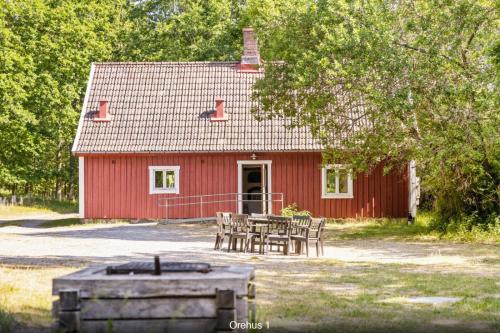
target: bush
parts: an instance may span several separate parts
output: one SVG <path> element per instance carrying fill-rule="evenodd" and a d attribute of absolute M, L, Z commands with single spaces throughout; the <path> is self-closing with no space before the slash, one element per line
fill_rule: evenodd
<path fill-rule="evenodd" d="M 286 207 L 281 210 L 281 215 L 285 217 L 292 217 L 295 215 L 305 215 L 310 216 L 312 215 L 309 211 L 305 210 L 300 210 L 297 204 L 295 203 L 291 203 Z"/>
<path fill-rule="evenodd" d="M 14 319 L 11 315 L 0 308 L 0 332 L 9 332 L 12 330 L 15 323 Z"/>
<path fill-rule="evenodd" d="M 470 242 L 497 242 L 500 237 L 500 216 L 495 214 L 491 214 L 485 219 L 475 214 L 467 215 L 463 215 L 459 217 L 449 218 L 444 218 L 437 214 L 430 220 L 429 229 L 439 232 L 441 238 L 457 241 Z"/>

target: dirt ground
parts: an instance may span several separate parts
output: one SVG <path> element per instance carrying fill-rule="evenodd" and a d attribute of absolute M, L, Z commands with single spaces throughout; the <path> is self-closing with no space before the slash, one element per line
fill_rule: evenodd
<path fill-rule="evenodd" d="M 152 260 L 154 255 L 159 255 L 165 261 L 201 261 L 213 264 L 244 263 L 255 265 L 257 271 L 258 291 L 257 297 L 261 300 L 263 316 L 273 316 L 276 325 L 286 327 L 297 317 L 295 308 L 288 305 L 296 297 L 290 288 L 320 286 L 321 290 L 315 290 L 315 300 L 311 304 L 319 308 L 308 314 L 309 327 L 314 327 L 316 313 L 330 318 L 337 313 L 345 318 L 347 325 L 351 325 L 352 318 L 358 318 L 363 311 L 367 312 L 365 319 L 360 319 L 365 328 L 356 325 L 357 332 L 365 332 L 376 318 L 380 300 L 397 296 L 406 291 L 401 284 L 414 285 L 407 291 L 416 295 L 427 296 L 427 290 L 416 292 L 423 285 L 416 280 L 428 281 L 425 275 L 437 274 L 433 284 L 446 286 L 449 273 L 459 276 L 454 283 L 458 285 L 476 279 L 497 280 L 500 275 L 500 253 L 498 245 L 459 244 L 440 242 L 408 242 L 377 239 L 326 240 L 324 257 L 317 258 L 314 248 L 309 259 L 304 255 L 285 256 L 276 252 L 263 255 L 253 253 L 227 252 L 227 242 L 223 251 L 213 251 L 215 228 L 214 224 L 181 224 L 159 225 L 155 223 L 137 224 L 97 224 L 48 228 L 40 228 L 36 222 L 31 222 L 0 228 L 0 266 L 9 267 L 24 266 L 44 268 L 67 267 L 71 269 L 96 264 L 106 264 L 137 260 Z M 424 308 L 411 305 L 383 305 L 392 313 L 398 313 L 399 318 L 387 323 L 382 323 L 381 331 L 391 330 L 396 320 L 402 320 L 410 307 L 416 311 L 411 320 L 418 325 L 421 316 L 425 316 L 429 329 L 424 328 L 424 332 L 449 332 L 462 331 L 475 332 L 477 326 L 481 332 L 494 332 L 498 326 L 489 314 L 485 322 L 480 311 L 472 315 L 471 319 L 465 323 L 459 318 L 461 309 L 469 307 L 477 299 L 488 297 L 487 306 L 498 304 L 498 291 L 481 290 L 457 310 L 444 307 L 447 317 L 443 318 L 431 308 Z M 309 331 L 300 325 L 306 324 L 304 320 L 294 323 L 302 332 Z M 459 286 L 448 290 L 452 297 L 463 288 Z M 378 280 L 382 283 L 391 283 L 381 289 Z M 22 331 L 36 332 L 24 327 Z M 364 276 L 372 280 L 363 282 Z"/>
<path fill-rule="evenodd" d="M 8 226 L 0 229 L 0 263 L 14 264 L 70 266 L 127 261 L 137 259 L 151 258 L 155 255 L 159 255 L 166 260 L 196 260 L 214 263 L 237 262 L 255 262 L 258 257 L 258 265 L 263 267 L 280 265 L 299 264 L 305 261 L 318 260 L 314 248 L 310 257 L 296 255 L 286 256 L 276 253 L 261 255 L 253 253 L 227 252 L 227 242 L 224 246 L 224 251 L 213 251 L 215 226 L 208 224 L 184 224 L 156 225 L 156 223 L 136 224 L 107 224 L 49 228 L 37 228 L 36 223 L 30 222 L 23 226 Z M 489 264 L 492 255 L 498 247 L 494 245 L 485 245 L 477 246 L 466 244 L 390 241 L 373 239 L 359 240 L 326 241 L 325 254 L 320 260 L 329 259 L 347 262 L 366 262 L 422 265 L 426 269 L 464 270 L 473 274 L 499 276 L 498 267 Z"/>

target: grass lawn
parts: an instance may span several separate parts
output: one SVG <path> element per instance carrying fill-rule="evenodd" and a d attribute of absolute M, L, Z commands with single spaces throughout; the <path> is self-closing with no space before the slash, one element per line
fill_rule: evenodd
<path fill-rule="evenodd" d="M 500 261 L 498 246 L 480 244 L 485 239 L 475 239 L 476 244 L 462 244 L 459 251 L 480 251 L 484 260 L 475 266 L 391 264 L 384 264 L 372 262 L 349 262 L 321 259 L 304 260 L 293 264 L 277 263 L 264 265 L 262 257 L 252 256 L 240 261 L 254 263 L 257 268 L 257 319 L 261 322 L 268 322 L 272 332 L 287 332 L 292 327 L 296 327 L 298 332 L 423 332 L 500 332 L 500 282 L 494 272 L 499 272 Z M 79 267 L 52 267 L 0 266 L 0 332 L 7 332 L 13 327 L 48 328 L 51 324 L 51 282 L 52 278 L 74 271 Z M 387 241 L 388 246 L 396 242 L 413 241 L 439 243 L 445 247 L 450 241 L 430 232 L 422 221 L 410 226 L 404 221 L 378 221 L 328 223 L 326 235 L 327 242 L 349 242 L 349 246 L 367 240 Z M 426 297 L 438 296 L 459 298 L 458 302 L 437 305 L 412 303 L 410 298 L 419 296 Z M 41 227 L 52 227 L 78 225 L 81 220 L 68 219 L 57 221 L 47 222 Z M 490 269 L 482 271 L 482 267 Z"/>
<path fill-rule="evenodd" d="M 289 270 L 288 275 L 276 270 L 260 269 L 257 274 L 257 319 L 261 322 L 269 322 L 271 331 L 284 332 L 291 326 L 297 327 L 297 331 L 330 332 L 334 330 L 352 332 L 493 332 L 500 330 L 500 286 L 496 278 L 436 272 L 421 272 L 418 266 L 386 264 L 348 263 L 329 260 L 316 260 L 306 264 L 307 270 Z M 0 332 L 8 332 L 15 322 L 31 328 L 48 328 L 51 324 L 51 278 L 71 272 L 77 268 L 65 268 L 0 267 Z M 408 303 L 408 296 L 448 296 L 461 298 L 457 303 L 437 305 Z"/>
<path fill-rule="evenodd" d="M 52 320 L 51 315 L 51 308 L 53 299 L 51 295 L 52 282 L 52 278 L 68 273 L 75 270 L 74 268 L 58 267 L 54 268 L 38 268 L 22 266 L 15 267 L 0 267 L 0 332 L 7 332 L 14 327 L 15 323 L 21 323 L 23 326 L 33 328 L 46 328 L 50 326 Z"/>
<path fill-rule="evenodd" d="M 53 220 L 47 221 L 39 225 L 40 228 L 46 228 L 65 227 L 78 226 L 87 225 L 92 226 L 90 225 L 107 224 L 124 224 L 129 222 L 125 220 L 94 220 L 86 221 L 82 219 L 78 218 L 68 218 L 70 219 L 65 219 Z"/>
<path fill-rule="evenodd" d="M 74 202 L 51 200 L 45 200 L 33 199 L 30 201 L 26 201 L 24 205 L 20 206 L 0 206 L 0 218 L 5 217 L 14 218 L 17 216 L 21 217 L 22 216 L 38 214 L 59 213 L 59 214 L 74 213 L 78 212 L 78 203 Z"/>
<path fill-rule="evenodd" d="M 446 241 L 466 243 L 477 243 L 496 244 L 500 243 L 500 229 L 488 232 L 484 231 L 466 232 L 452 232 L 444 234 L 438 232 L 430 229 L 429 226 L 432 216 L 430 213 L 421 213 L 417 218 L 415 224 L 409 226 L 406 219 L 376 219 L 357 221 L 359 220 L 332 220 L 326 226 L 327 239 L 342 240 L 376 239 L 403 241 Z"/>
<path fill-rule="evenodd" d="M 326 332 L 336 331 L 341 332 L 498 332 L 500 328 L 500 286 L 496 278 L 434 272 L 420 272 L 419 266 L 387 264 L 348 263 L 322 260 L 309 263 L 309 273 L 301 271 L 279 276 L 274 272 L 260 272 L 258 279 L 259 300 L 258 311 L 259 320 L 270 323 L 271 327 L 289 327 L 290 323 L 303 331 Z M 409 303 L 409 298 L 418 296 L 447 296 L 461 298 L 459 302 L 438 305 Z"/>

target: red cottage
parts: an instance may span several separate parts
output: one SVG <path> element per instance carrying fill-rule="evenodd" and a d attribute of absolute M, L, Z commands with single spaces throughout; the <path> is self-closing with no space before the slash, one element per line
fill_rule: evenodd
<path fill-rule="evenodd" d="M 252 29 L 244 29 L 244 54 L 240 62 L 203 62 L 103 63 L 93 64 L 72 153 L 79 157 L 80 213 L 83 218 L 130 218 L 134 219 L 189 218 L 214 216 L 216 211 L 236 211 L 244 213 L 278 213 L 283 206 L 293 203 L 317 216 L 332 217 L 406 217 L 415 201 L 414 195 L 410 195 L 412 168 L 384 175 L 380 165 L 369 174 L 352 175 L 340 165 L 322 166 L 322 148 L 306 128 L 287 129 L 288 119 L 256 120 L 250 111 L 254 103 L 251 99 L 252 85 L 263 74 L 259 68 L 260 58 Z"/>

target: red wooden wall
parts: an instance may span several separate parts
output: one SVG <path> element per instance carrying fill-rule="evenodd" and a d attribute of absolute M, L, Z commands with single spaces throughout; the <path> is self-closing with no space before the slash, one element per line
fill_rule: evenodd
<path fill-rule="evenodd" d="M 85 160 L 85 185 L 85 218 L 144 218 L 157 219 L 166 217 L 165 208 L 158 205 L 158 199 L 168 197 L 185 196 L 205 194 L 237 193 L 237 160 L 251 160 L 249 153 L 208 154 L 114 155 L 83 155 Z M 332 217 L 336 218 L 349 217 L 357 218 L 366 217 L 407 217 L 408 187 L 406 169 L 402 172 L 394 171 L 384 177 L 381 165 L 368 174 L 360 174 L 355 177 L 353 185 L 354 199 L 321 199 L 321 153 L 258 153 L 258 160 L 272 160 L 272 192 L 283 192 L 285 206 L 291 203 L 297 203 L 300 208 L 312 212 L 314 216 Z M 180 194 L 149 194 L 149 174 L 148 167 L 154 165 L 180 165 Z M 200 204 L 171 207 L 168 211 L 168 218 L 184 218 L 200 216 Z M 216 211 L 236 211 L 237 205 L 230 202 L 204 205 L 203 216 L 213 216 Z M 198 202 L 198 199 L 176 200 L 176 203 Z M 278 203 L 273 203 L 274 213 L 279 213 Z M 223 200 L 235 199 L 234 197 L 223 197 Z"/>

